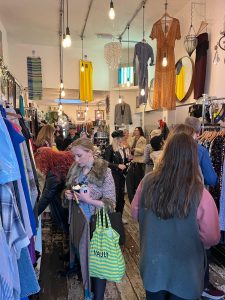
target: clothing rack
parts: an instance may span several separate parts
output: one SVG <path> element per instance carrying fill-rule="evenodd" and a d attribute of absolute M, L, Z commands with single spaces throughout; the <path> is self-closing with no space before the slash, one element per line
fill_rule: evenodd
<path fill-rule="evenodd" d="M 205 128 L 205 124 L 204 126 L 205 120 L 205 106 L 208 105 L 212 105 L 210 104 L 214 101 L 221 101 L 225 100 L 225 97 L 221 97 L 219 98 L 215 97 L 211 97 L 206 94 L 201 95 L 203 96 L 202 101 L 202 132 L 204 132 Z"/>

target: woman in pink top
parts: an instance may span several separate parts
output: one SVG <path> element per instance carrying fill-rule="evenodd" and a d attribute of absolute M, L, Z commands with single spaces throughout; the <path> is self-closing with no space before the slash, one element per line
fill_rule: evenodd
<path fill-rule="evenodd" d="M 198 167 L 197 152 L 197 146 L 192 137 L 184 133 L 180 133 L 169 137 L 166 143 L 159 163 L 154 171 L 146 175 L 139 185 L 132 203 L 132 216 L 139 221 L 140 227 L 140 271 L 146 292 L 147 300 L 163 300 L 170 296 L 170 299 L 189 299 L 196 300 L 200 297 L 204 287 L 205 259 L 205 253 L 204 248 L 207 248 L 218 243 L 220 238 L 219 218 L 216 206 L 212 197 L 204 187 Z"/>

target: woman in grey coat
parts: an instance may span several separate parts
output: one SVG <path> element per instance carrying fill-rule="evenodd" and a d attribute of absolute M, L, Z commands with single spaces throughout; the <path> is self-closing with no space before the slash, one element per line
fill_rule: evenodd
<path fill-rule="evenodd" d="M 90 224 L 91 216 L 95 213 L 97 209 L 104 207 L 108 211 L 114 211 L 116 199 L 114 181 L 107 162 L 94 156 L 94 146 L 88 138 L 80 138 L 73 142 L 71 150 L 75 157 L 75 162 L 72 166 L 68 174 L 66 183 L 67 189 L 65 192 L 65 202 L 69 204 L 70 241 L 70 262 L 72 267 L 76 256 L 78 256 L 80 260 L 82 277 L 84 288 L 85 300 L 93 299 L 96 300 L 103 300 L 107 280 L 95 278 L 90 278 L 89 273 L 89 258 L 90 236 Z M 75 193 L 70 189 L 77 185 L 86 185 L 85 189 L 81 188 L 79 193 Z M 92 299 L 92 291 L 94 293 L 94 297 Z"/>

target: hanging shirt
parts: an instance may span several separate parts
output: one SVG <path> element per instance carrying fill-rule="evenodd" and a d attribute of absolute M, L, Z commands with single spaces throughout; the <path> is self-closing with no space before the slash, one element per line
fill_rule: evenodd
<path fill-rule="evenodd" d="M 19 167 L 16 156 L 8 130 L 3 119 L 0 114 L 0 184 L 2 184 L 20 179 L 21 177 Z"/>
<path fill-rule="evenodd" d="M 93 82 L 92 75 L 93 71 L 92 62 L 86 61 L 84 60 L 80 60 L 80 99 L 84 101 L 93 101 Z M 81 71 L 82 64 L 83 64 L 84 70 L 84 72 Z"/>

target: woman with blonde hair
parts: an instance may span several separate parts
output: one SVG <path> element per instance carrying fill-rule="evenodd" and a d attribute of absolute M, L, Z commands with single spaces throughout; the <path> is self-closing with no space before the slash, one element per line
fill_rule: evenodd
<path fill-rule="evenodd" d="M 47 124 L 42 127 L 39 132 L 36 140 L 35 143 L 36 148 L 43 147 L 51 147 L 55 146 L 54 139 L 54 135 L 55 131 L 54 127 L 49 124 Z"/>
<path fill-rule="evenodd" d="M 79 256 L 81 267 L 82 277 L 84 288 L 85 299 L 103 300 L 106 284 L 106 280 L 93 277 L 90 279 L 89 272 L 90 232 L 90 225 L 91 217 L 95 214 L 96 210 L 104 207 L 106 211 L 113 212 L 115 207 L 115 189 L 114 182 L 111 171 L 108 167 L 108 163 L 94 155 L 95 149 L 89 138 L 80 138 L 71 144 L 71 150 L 75 158 L 75 161 L 68 174 L 67 178 L 64 204 L 69 206 L 70 218 L 70 266 L 73 267 L 75 258 Z M 79 185 L 80 189 L 79 192 L 73 192 L 72 187 L 78 187 Z M 94 298 L 92 298 L 92 290 L 94 294 Z"/>

